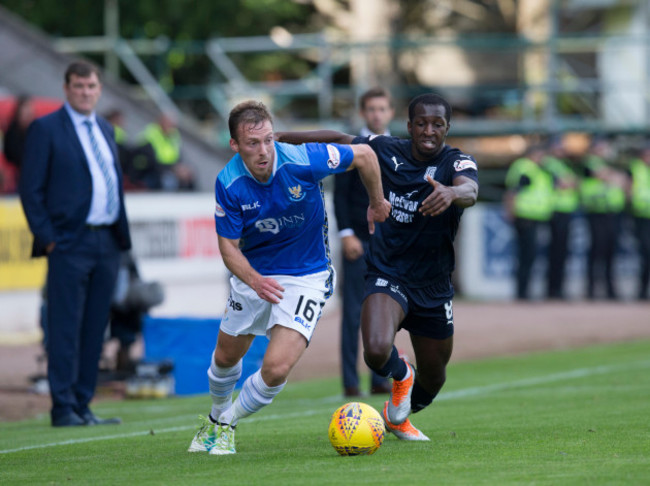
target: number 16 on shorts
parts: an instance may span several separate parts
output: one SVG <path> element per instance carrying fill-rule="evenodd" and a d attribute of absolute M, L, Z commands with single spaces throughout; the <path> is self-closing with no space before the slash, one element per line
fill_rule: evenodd
<path fill-rule="evenodd" d="M 325 302 L 318 302 L 303 295 L 300 295 L 294 312 L 294 321 L 302 326 L 309 331 L 312 331 L 320 316 Z"/>

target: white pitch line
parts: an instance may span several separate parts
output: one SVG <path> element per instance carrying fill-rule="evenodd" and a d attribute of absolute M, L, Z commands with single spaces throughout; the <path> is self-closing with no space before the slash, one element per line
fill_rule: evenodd
<path fill-rule="evenodd" d="M 13 449 L 0 450 L 0 454 L 5 454 L 44 448 L 67 445 L 71 445 L 105 440 L 120 439 L 165 433 L 174 432 L 185 430 L 196 429 L 196 425 L 185 425 L 183 426 L 170 427 L 161 429 L 155 429 L 155 427 L 149 427 L 150 430 L 119 434 L 73 439 L 51 443 L 31 445 Z M 247 423 L 261 421 L 265 421 L 303 417 L 315 415 L 322 411 L 313 409 L 300 412 L 295 412 L 284 414 L 276 414 L 259 417 L 253 417 L 246 420 Z"/>
<path fill-rule="evenodd" d="M 467 388 L 454 391 L 442 392 L 436 399 L 436 401 L 463 398 L 491 393 L 491 392 L 550 383 L 572 379 L 605 374 L 615 372 L 650 367 L 650 361 L 640 361 L 623 365 L 598 366 L 587 368 L 580 368 L 565 372 L 561 372 L 543 376 L 524 379 L 506 383 L 500 383 L 476 387 Z"/>
<path fill-rule="evenodd" d="M 435 399 L 438 401 L 459 399 L 492 393 L 498 391 L 557 382 L 572 379 L 634 369 L 650 367 L 650 361 L 641 361 L 623 365 L 598 366 L 589 368 L 583 368 L 510 382 L 468 388 L 442 393 Z M 167 433 L 193 429 L 197 426 L 184 425 L 154 430 L 152 426 L 147 428 L 150 430 L 136 432 L 74 439 L 50 443 L 32 445 L 12 449 L 0 450 L 0 454 L 6 454 L 38 449 L 107 440 L 120 439 L 150 435 L 152 430 L 156 434 Z M 249 418 L 246 423 L 276 420 L 281 420 L 315 415 L 323 411 L 311 409 L 303 411 L 284 414 L 275 414 Z M 323 404 L 332 402 L 342 398 L 339 396 L 311 400 L 316 404 Z"/>

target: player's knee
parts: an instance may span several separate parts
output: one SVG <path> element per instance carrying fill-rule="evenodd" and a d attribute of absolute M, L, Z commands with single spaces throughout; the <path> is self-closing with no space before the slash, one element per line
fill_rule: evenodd
<path fill-rule="evenodd" d="M 223 368 L 229 368 L 234 366 L 238 363 L 241 358 L 218 347 L 214 351 L 214 361 L 217 366 Z"/>
<path fill-rule="evenodd" d="M 278 386 L 286 382 L 291 368 L 290 364 L 281 361 L 269 363 L 265 362 L 261 371 L 262 378 L 265 384 L 270 387 Z"/>
<path fill-rule="evenodd" d="M 368 344 L 364 352 L 364 358 L 369 367 L 376 370 L 382 368 L 386 363 L 390 357 L 392 349 L 392 343 L 384 343 L 378 341 Z"/>

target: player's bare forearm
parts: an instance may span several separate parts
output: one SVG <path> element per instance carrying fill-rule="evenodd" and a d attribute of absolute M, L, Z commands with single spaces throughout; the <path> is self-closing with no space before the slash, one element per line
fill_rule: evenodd
<path fill-rule="evenodd" d="M 348 170 L 353 169 L 357 169 L 361 179 L 368 193 L 371 206 L 377 206 L 381 204 L 384 199 L 382 183 L 381 182 L 381 174 L 377 157 L 373 150 L 367 145 L 361 144 L 351 146 L 353 154 L 353 160 Z"/>
<path fill-rule="evenodd" d="M 368 145 L 361 144 L 351 146 L 354 156 L 350 169 L 357 169 L 368 194 L 370 203 L 367 213 L 367 218 L 370 234 L 374 234 L 374 222 L 384 222 L 390 214 L 390 203 L 384 198 L 379 165 L 376 154 Z"/>
<path fill-rule="evenodd" d="M 455 195 L 454 204 L 459 207 L 464 208 L 471 207 L 476 203 L 478 195 L 478 185 L 474 180 L 463 177 L 458 177 L 454 182 L 453 188 Z"/>
<path fill-rule="evenodd" d="M 255 291 L 260 298 L 272 303 L 278 303 L 282 296 L 283 288 L 272 278 L 265 277 L 254 269 L 239 248 L 239 239 L 235 240 L 218 236 L 219 247 L 225 265 L 231 272 Z"/>
<path fill-rule="evenodd" d="M 315 130 L 311 131 L 291 132 L 275 132 L 275 139 L 280 142 L 295 144 L 312 143 L 329 143 L 350 144 L 355 137 L 352 135 L 346 134 L 342 132 L 331 130 Z"/>

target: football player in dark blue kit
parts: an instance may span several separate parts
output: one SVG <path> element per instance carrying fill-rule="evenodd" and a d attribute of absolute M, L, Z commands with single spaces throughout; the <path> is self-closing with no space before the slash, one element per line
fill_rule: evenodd
<path fill-rule="evenodd" d="M 322 142 L 370 145 L 378 156 L 385 196 L 392 205 L 390 218 L 378 225 L 370 241 L 365 297 L 361 317 L 364 358 L 369 367 L 380 375 L 393 378 L 392 393 L 382 412 L 388 429 L 402 440 L 430 440 L 412 425 L 408 417 L 411 412 L 418 412 L 430 404 L 441 389 L 446 379 L 446 366 L 452 353 L 454 332 L 452 302 L 454 291 L 450 278 L 456 264 L 453 243 L 464 208 L 474 205 L 478 194 L 477 164 L 473 157 L 445 144 L 445 140 L 450 128 L 451 108 L 448 102 L 439 95 L 431 93 L 415 97 L 409 105 L 407 126 L 411 139 L 383 136 L 357 137 L 329 130 L 276 133 L 278 140 L 291 143 Z M 400 357 L 393 341 L 399 328 L 409 331 L 415 355 L 417 370 Z"/>

